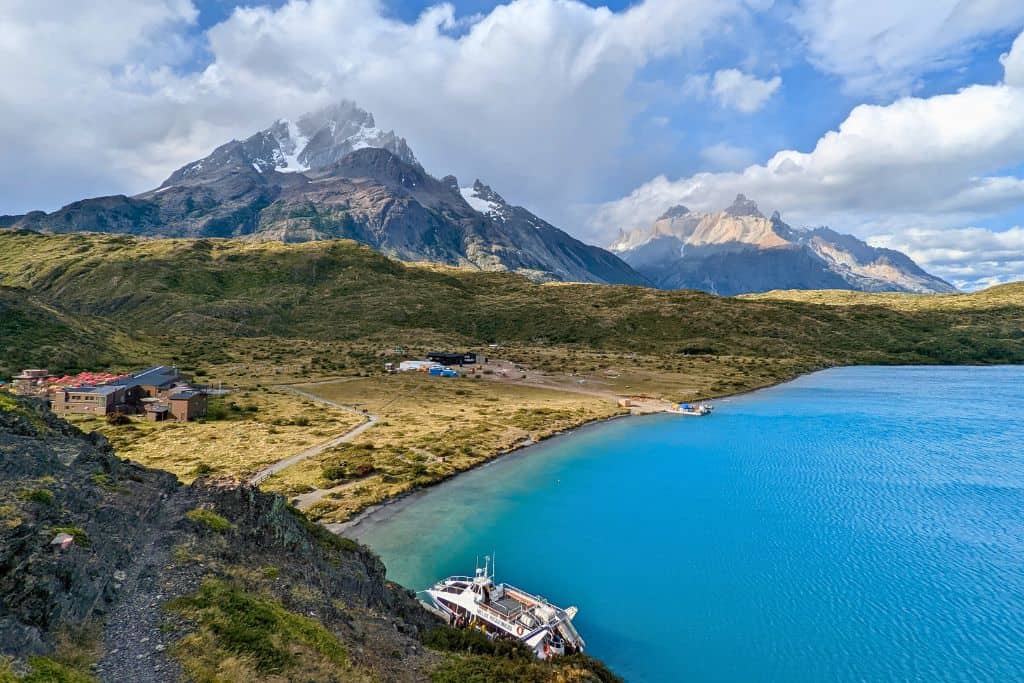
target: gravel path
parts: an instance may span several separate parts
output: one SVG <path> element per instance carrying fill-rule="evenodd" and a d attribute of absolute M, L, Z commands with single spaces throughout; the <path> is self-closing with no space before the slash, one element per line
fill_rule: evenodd
<path fill-rule="evenodd" d="M 350 407 L 286 385 L 279 387 L 310 400 L 326 404 L 364 418 L 364 422 L 345 433 L 331 440 L 307 449 L 297 454 L 273 464 L 259 472 L 249 479 L 249 484 L 258 485 L 271 476 L 297 463 L 321 453 L 342 443 L 348 442 L 374 426 L 380 420 L 376 415 L 366 414 Z"/>
<path fill-rule="evenodd" d="M 95 669 L 98 679 L 105 683 L 169 683 L 183 680 L 183 671 L 167 652 L 177 636 L 163 627 L 169 616 L 162 606 L 169 600 L 194 590 L 196 580 L 173 571 L 170 546 L 167 541 L 171 534 L 164 534 L 164 525 L 175 523 L 184 514 L 189 502 L 188 495 L 172 495 L 155 502 L 147 516 L 155 525 L 149 540 L 139 549 L 128 572 L 115 572 L 112 585 L 120 594 L 116 607 L 107 617 L 103 637 L 104 642 L 103 655 Z"/>

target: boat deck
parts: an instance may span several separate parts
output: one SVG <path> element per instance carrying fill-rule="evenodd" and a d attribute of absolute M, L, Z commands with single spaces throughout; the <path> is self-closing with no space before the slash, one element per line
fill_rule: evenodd
<path fill-rule="evenodd" d="M 490 606 L 496 611 L 507 617 L 511 618 L 517 615 L 524 609 L 524 605 L 515 599 L 506 596 L 498 600 L 492 600 Z"/>

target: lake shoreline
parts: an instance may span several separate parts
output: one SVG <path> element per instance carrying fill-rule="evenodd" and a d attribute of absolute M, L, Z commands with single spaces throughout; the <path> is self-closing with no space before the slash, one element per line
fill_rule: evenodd
<path fill-rule="evenodd" d="M 429 492 L 452 482 L 462 475 L 514 457 L 525 457 L 539 446 L 547 445 L 554 440 L 571 436 L 581 431 L 594 429 L 617 420 L 642 418 L 665 414 L 661 412 L 644 413 L 625 413 L 584 421 L 571 428 L 553 433 L 536 441 L 517 446 L 497 454 L 493 457 L 454 473 L 444 478 L 413 490 L 407 491 L 365 508 L 343 522 L 329 523 L 323 525 L 333 533 L 359 540 L 359 535 L 365 535 L 365 531 L 380 523 L 386 522 Z M 815 369 L 762 387 L 697 401 L 721 401 L 744 397 L 775 388 L 813 374 L 845 366 L 832 366 Z"/>

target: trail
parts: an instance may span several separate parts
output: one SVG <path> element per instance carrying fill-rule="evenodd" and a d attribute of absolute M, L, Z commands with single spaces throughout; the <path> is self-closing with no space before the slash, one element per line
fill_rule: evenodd
<path fill-rule="evenodd" d="M 274 475 L 302 461 L 320 454 L 329 449 L 350 441 L 374 426 L 379 420 L 378 416 L 364 413 L 350 407 L 301 390 L 288 385 L 281 385 L 277 387 L 286 390 L 313 401 L 320 402 L 362 417 L 365 421 L 339 436 L 328 441 L 309 448 L 297 454 L 277 462 L 263 469 L 249 479 L 250 484 L 257 485 Z"/>

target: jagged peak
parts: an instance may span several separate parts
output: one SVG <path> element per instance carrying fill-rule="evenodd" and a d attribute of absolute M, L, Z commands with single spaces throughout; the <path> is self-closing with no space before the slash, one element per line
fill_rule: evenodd
<path fill-rule="evenodd" d="M 507 204 L 504 199 L 489 186 L 483 183 L 480 179 L 475 179 L 473 186 L 473 192 L 475 196 L 485 201 L 497 203 L 503 205 Z"/>
<path fill-rule="evenodd" d="M 665 211 L 658 220 L 670 220 L 688 215 L 692 212 L 685 206 L 680 204 L 681 205 L 674 205 Z"/>
<path fill-rule="evenodd" d="M 725 209 L 725 213 L 732 216 L 751 216 L 765 218 L 759 210 L 756 203 L 752 200 L 747 199 L 744 194 L 740 193 L 736 197 L 732 205 Z"/>
<path fill-rule="evenodd" d="M 476 179 L 472 187 L 460 188 L 459 191 L 463 198 L 469 206 L 478 212 L 497 220 L 505 220 L 510 212 L 510 208 L 503 198 L 490 187 L 483 183 L 480 179 Z"/>

